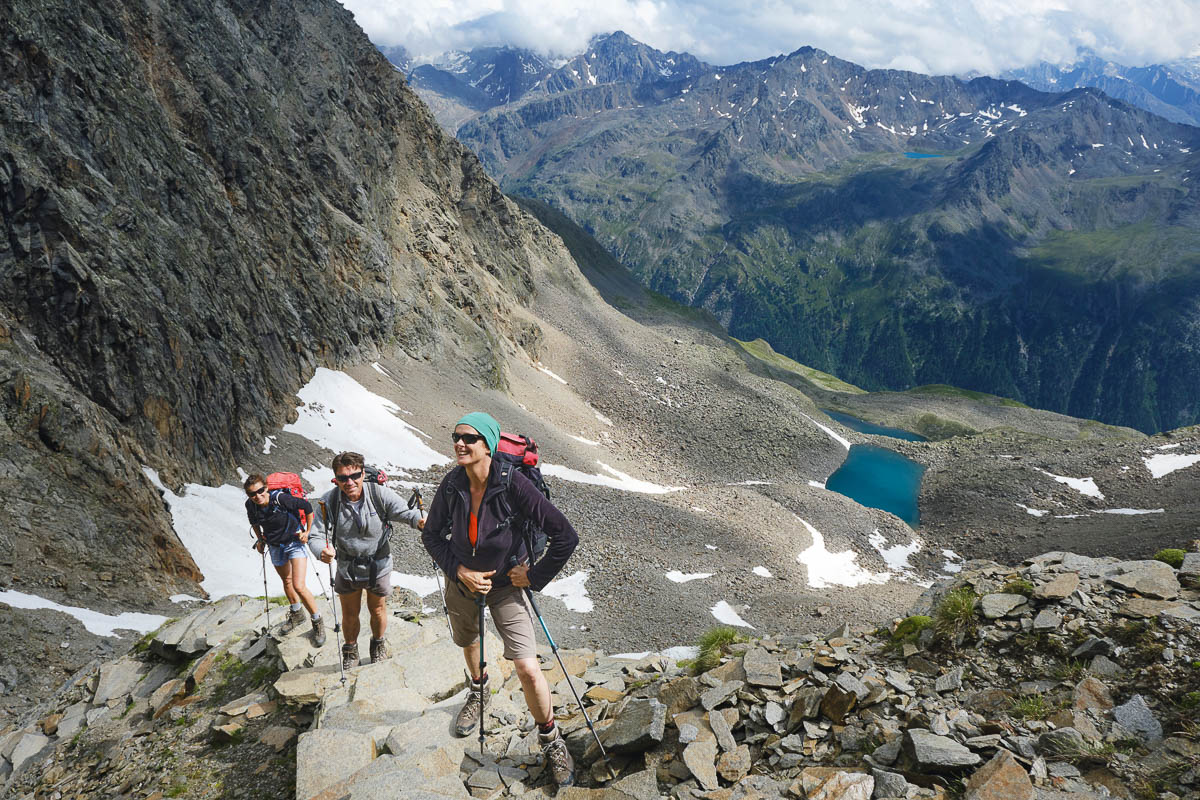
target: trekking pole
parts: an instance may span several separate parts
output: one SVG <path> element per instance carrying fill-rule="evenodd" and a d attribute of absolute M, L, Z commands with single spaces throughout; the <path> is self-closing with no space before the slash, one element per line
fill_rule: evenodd
<path fill-rule="evenodd" d="M 534 614 L 537 618 L 571 690 L 590 730 L 600 750 L 603 761 L 608 759 L 607 753 L 585 708 L 561 657 L 556 643 L 552 637 L 538 607 L 531 588 L 527 586 L 523 588 Z M 510 568 L 518 565 L 516 555 L 510 558 Z"/>
<path fill-rule="evenodd" d="M 264 631 L 264 635 L 270 631 L 270 624 L 269 609 L 270 603 L 268 590 L 266 566 L 266 546 L 265 541 L 256 537 L 257 541 L 255 547 L 261 546 L 260 554 L 262 557 L 262 565 L 264 589 L 264 600 L 266 619 L 266 627 Z"/>
<path fill-rule="evenodd" d="M 484 693 L 486 690 L 483 678 L 486 670 L 485 649 L 485 596 L 477 593 L 475 601 L 479 609 L 479 670 L 480 674 L 479 687 L 480 701 L 479 740 L 481 759 L 485 758 L 484 739 L 484 724 L 486 717 L 486 709 Z"/>
<path fill-rule="evenodd" d="M 337 657 L 341 676 L 340 680 L 344 688 L 346 682 L 344 661 L 341 637 L 341 627 L 338 615 L 338 600 L 336 593 L 332 559 L 328 564 L 330 584 L 333 596 L 330 602 L 334 618 L 334 624 L 335 640 L 338 645 Z M 330 530 L 327 517 L 326 503 L 321 499 L 318 503 L 321 509 L 323 524 L 327 532 Z"/>
<path fill-rule="evenodd" d="M 445 592 L 440 577 L 440 571 L 437 562 L 431 557 L 433 561 L 434 573 L 443 607 L 444 616 L 448 629 L 453 637 L 453 630 L 450 623 L 448 615 L 448 609 L 445 597 Z M 415 505 L 421 513 L 423 519 L 425 517 L 421 493 L 419 488 L 414 487 L 412 496 L 410 497 L 409 504 L 410 509 Z"/>

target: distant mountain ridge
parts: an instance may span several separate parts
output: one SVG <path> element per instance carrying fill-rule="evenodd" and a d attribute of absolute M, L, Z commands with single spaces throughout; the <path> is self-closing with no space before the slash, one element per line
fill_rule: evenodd
<path fill-rule="evenodd" d="M 547 82 L 458 126 L 458 134 L 509 193 L 525 194 L 560 208 L 596 237 L 653 289 L 714 312 L 738 339 L 765 338 L 786 355 L 872 390 L 943 382 L 1018 399 L 1036 406 L 1150 431 L 1200 421 L 1200 406 L 1190 387 L 1200 380 L 1200 357 L 1192 344 L 1200 334 L 1200 227 L 1192 172 L 1198 164 L 1200 130 L 1175 124 L 1089 89 L 1050 95 L 1018 82 L 867 69 L 806 46 L 787 56 L 724 67 L 697 65 L 657 80 L 646 68 L 627 74 L 604 62 L 661 64 L 664 56 L 622 35 L 585 52 L 591 79 L 551 94 Z"/>
<path fill-rule="evenodd" d="M 1003 73 L 1003 77 L 1021 81 L 1040 90 L 1053 92 L 1094 86 L 1112 97 L 1150 111 L 1172 121 L 1200 127 L 1200 57 L 1164 64 L 1153 64 L 1141 67 L 1131 67 L 1103 59 L 1093 54 L 1087 54 L 1073 64 L 1061 65 L 1043 63 Z"/>

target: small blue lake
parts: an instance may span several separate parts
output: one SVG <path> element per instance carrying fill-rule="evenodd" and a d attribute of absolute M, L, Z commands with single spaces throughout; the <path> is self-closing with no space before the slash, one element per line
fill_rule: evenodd
<path fill-rule="evenodd" d="M 919 516 L 917 498 L 925 467 L 896 452 L 872 445 L 855 444 L 850 449 L 844 462 L 826 481 L 826 488 L 849 497 L 862 505 L 887 511 L 897 516 L 915 529 L 919 523 Z"/>
<path fill-rule="evenodd" d="M 944 157 L 942 154 L 932 154 L 913 152 L 904 152 L 904 156 L 907 158 L 917 159 L 938 158 Z"/>
<path fill-rule="evenodd" d="M 850 429 L 863 433 L 886 436 L 909 441 L 928 441 L 924 436 L 905 430 L 878 425 L 847 414 L 841 413 L 827 409 L 821 409 L 823 413 Z"/>

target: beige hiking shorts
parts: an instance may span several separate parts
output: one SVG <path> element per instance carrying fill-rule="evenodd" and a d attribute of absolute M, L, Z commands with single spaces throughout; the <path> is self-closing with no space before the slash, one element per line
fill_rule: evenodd
<path fill-rule="evenodd" d="M 532 611 L 523 590 L 510 585 L 489 592 L 486 596 L 487 604 L 495 627 L 504 644 L 504 658 L 511 660 L 537 657 L 537 651 Z M 447 581 L 445 597 L 455 644 L 463 648 L 474 644 L 479 638 L 479 611 L 474 595 L 466 590 L 456 581 Z"/>

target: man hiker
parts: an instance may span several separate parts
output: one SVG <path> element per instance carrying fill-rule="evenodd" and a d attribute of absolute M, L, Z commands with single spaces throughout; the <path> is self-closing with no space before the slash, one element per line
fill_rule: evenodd
<path fill-rule="evenodd" d="M 272 564 L 282 580 L 284 592 L 290 604 L 289 614 L 280 632 L 286 635 L 306 620 L 305 608 L 311 621 L 313 644 L 320 648 L 326 641 L 324 625 L 313 596 L 305 584 L 308 560 L 305 548 L 313 523 L 313 508 L 306 499 L 295 497 L 289 492 L 281 489 L 269 491 L 265 477 L 257 473 L 248 476 L 243 484 L 247 497 L 245 504 L 248 520 L 257 539 L 255 547 L 261 553 L 268 547 Z M 301 526 L 301 511 L 306 515 L 307 526 Z"/>
<path fill-rule="evenodd" d="M 354 452 L 343 452 L 333 458 L 332 465 L 337 485 L 321 498 L 323 509 L 318 525 L 309 543 L 310 548 L 325 564 L 337 559 L 337 570 L 333 583 L 341 608 L 345 639 L 342 648 L 343 669 L 359 665 L 358 641 L 360 629 L 359 613 L 364 589 L 371 627 L 370 658 L 373 664 L 389 657 L 384 637 L 387 623 L 386 601 L 391 591 L 392 562 L 389 539 L 393 522 L 400 521 L 420 530 L 424 523 L 419 509 L 409 509 L 405 500 L 389 488 L 373 482 L 364 482 L 364 456 Z"/>
<path fill-rule="evenodd" d="M 555 721 L 549 688 L 538 662 L 532 613 L 523 589 L 541 590 L 563 567 L 578 543 L 577 534 L 565 517 L 522 473 L 512 470 L 504 481 L 497 461 L 492 460 L 500 439 L 500 425 L 486 413 L 476 412 L 464 416 L 455 426 L 451 437 L 457 464 L 442 481 L 431 504 L 421 541 L 448 578 L 445 596 L 454 642 L 461 647 L 472 680 L 471 691 L 455 722 L 456 734 L 464 736 L 483 723 L 490 700 L 489 677 L 480 667 L 481 608 L 476 599 L 486 602 L 504 646 L 504 657 L 513 662 L 529 709 L 539 729 L 539 740 L 556 784 L 567 786 L 574 781 L 574 764 Z M 529 552 L 519 520 L 530 520 L 548 536 L 547 554 L 535 565 L 528 566 Z"/>

